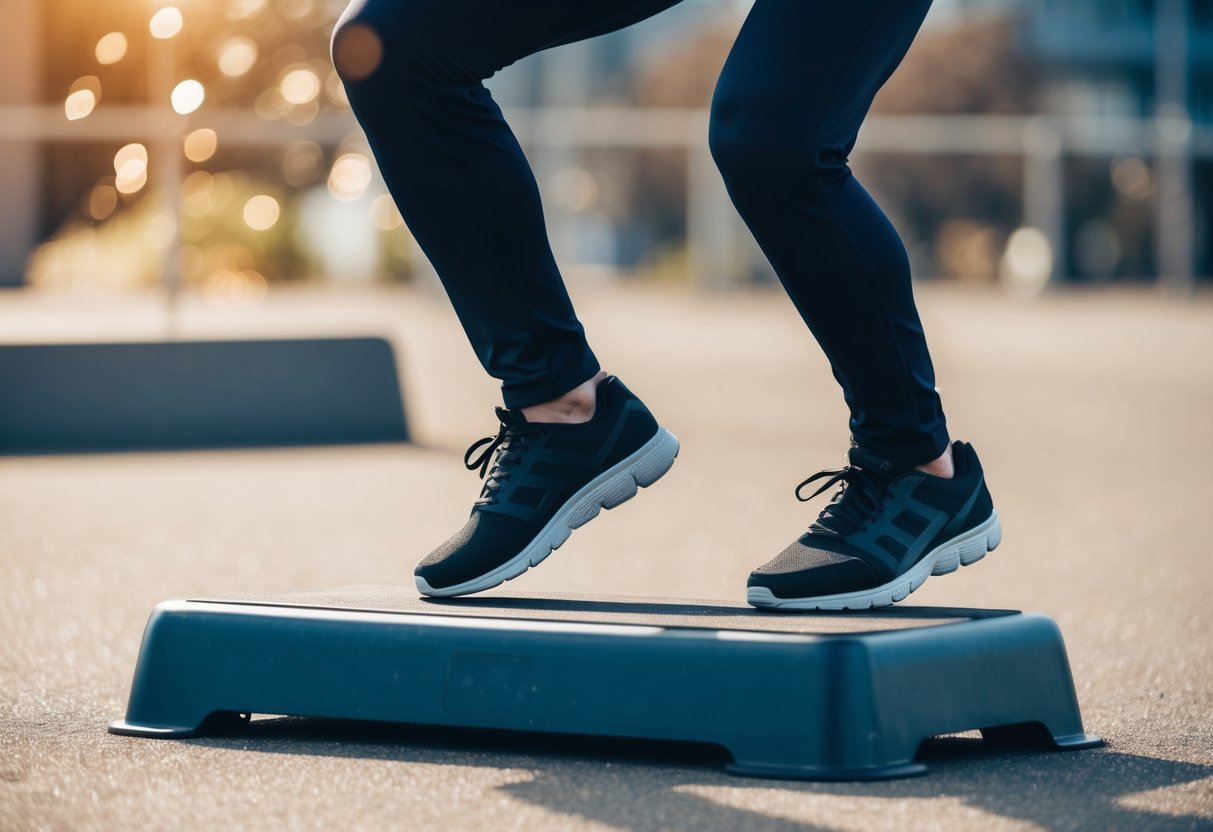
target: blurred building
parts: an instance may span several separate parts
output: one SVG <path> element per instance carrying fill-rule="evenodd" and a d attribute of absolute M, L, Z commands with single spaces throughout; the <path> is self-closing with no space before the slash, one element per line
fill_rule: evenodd
<path fill-rule="evenodd" d="M 269 281 L 312 276 L 354 279 L 413 274 L 425 266 L 377 176 L 328 60 L 328 33 L 345 0 L 185 0 L 97 6 L 84 0 L 6 0 L 0 44 L 0 284 L 147 286 L 159 282 L 254 298 Z M 1015 100 L 989 106 L 977 85 L 940 111 L 927 94 L 913 109 L 877 110 L 856 155 L 891 160 L 864 173 L 910 236 L 922 274 L 982 271 L 991 263 L 1028 264 L 1029 282 L 1163 277 L 1181 282 L 1213 271 L 1208 232 L 1213 205 L 1213 0 L 939 0 L 901 76 L 917 57 L 933 60 L 926 80 L 958 70 L 948 51 L 990 20 L 1007 21 L 1015 61 L 979 64 L 990 73 L 1015 73 Z M 688 0 L 645 23 L 594 41 L 557 48 L 508 68 L 489 81 L 534 161 L 561 262 L 628 271 L 669 262 L 711 285 L 748 278 L 759 259 L 725 197 L 706 150 L 706 112 L 712 81 L 748 0 Z M 961 157 L 966 164 L 942 163 L 959 199 L 921 202 L 938 160 Z M 946 269 L 940 248 L 959 253 Z"/>
<path fill-rule="evenodd" d="M 1185 105 L 1194 122 L 1213 124 L 1213 2 L 1202 0 L 1175 3 L 1168 0 L 1030 0 L 1024 25 L 1025 43 L 1035 57 L 1049 70 L 1050 105 L 1058 113 L 1146 117 L 1155 113 L 1160 91 L 1156 70 L 1160 59 L 1182 62 L 1176 69 L 1187 74 Z M 1173 32 L 1159 32 L 1160 15 Z M 1160 56 L 1159 45 L 1166 38 L 1166 51 Z M 1164 90 L 1165 97 L 1181 92 Z M 1175 20 L 1166 21 L 1165 14 L 1175 15 Z"/>
<path fill-rule="evenodd" d="M 1213 30 L 1213 3 L 1208 0 L 1031 0 L 1025 6 L 1024 44 L 1041 66 L 1045 85 L 1044 108 L 1058 118 L 1103 120 L 1106 131 L 1127 130 L 1131 121 L 1159 117 L 1152 135 L 1141 137 L 1142 151 L 1113 160 L 1112 174 L 1095 200 L 1114 205 L 1117 196 L 1131 203 L 1148 199 L 1154 203 L 1153 272 L 1166 278 L 1183 280 L 1213 272 L 1210 226 L 1213 222 Z M 1081 254 L 1088 248 L 1087 261 L 1100 261 L 1100 251 L 1116 244 L 1112 219 L 1106 215 L 1067 217 L 1077 258 L 1071 258 L 1072 272 L 1099 272 L 1099 263 L 1084 269 Z"/>

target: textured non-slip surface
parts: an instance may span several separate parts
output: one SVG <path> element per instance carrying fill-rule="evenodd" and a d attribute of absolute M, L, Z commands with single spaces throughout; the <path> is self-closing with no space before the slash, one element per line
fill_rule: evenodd
<path fill-rule="evenodd" d="M 635 625 L 654 627 L 683 627 L 822 635 L 850 634 L 953 624 L 968 620 L 1015 614 L 1015 611 L 911 606 L 898 606 L 875 611 L 840 614 L 819 614 L 764 612 L 739 603 L 685 599 L 660 599 L 568 594 L 523 593 L 504 590 L 478 596 L 450 600 L 422 599 L 411 586 L 366 585 L 323 590 L 267 594 L 230 595 L 190 600 L 239 604 L 384 612 L 418 615 L 437 615 Z"/>

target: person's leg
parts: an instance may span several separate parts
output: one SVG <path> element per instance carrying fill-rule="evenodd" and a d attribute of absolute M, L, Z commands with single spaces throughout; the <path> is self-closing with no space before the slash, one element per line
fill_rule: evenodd
<path fill-rule="evenodd" d="M 440 276 L 475 351 L 488 373 L 502 381 L 506 407 L 523 408 L 552 400 L 594 377 L 600 369 L 576 318 L 548 243 L 538 188 L 522 150 L 482 82 L 504 66 L 542 49 L 621 28 L 676 4 L 679 0 L 524 0 L 354 0 L 333 32 L 333 58 L 386 182 L 408 226 Z"/>
<path fill-rule="evenodd" d="M 486 480 L 464 527 L 420 562 L 414 572 L 419 593 L 434 596 L 456 596 L 491 588 L 541 562 L 579 526 L 655 481 L 671 466 L 678 451 L 677 440 L 617 378 L 603 376 L 573 312 L 547 240 L 538 188 L 522 151 L 482 82 L 500 68 L 540 49 L 618 29 L 674 5 L 678 0 L 360 0 L 349 8 L 336 29 L 332 51 L 354 109 L 404 219 L 437 270 L 479 358 L 490 374 L 502 380 L 506 409 L 498 409 L 499 433 L 473 445 L 463 461 Z"/>
<path fill-rule="evenodd" d="M 917 465 L 936 459 L 948 448 L 948 436 L 928 350 L 912 294 L 908 258 L 896 230 L 850 171 L 846 160 L 874 95 L 902 59 L 928 10 L 929 0 L 756 0 L 725 66 L 713 100 L 710 143 L 732 198 L 798 309 L 827 355 L 851 412 L 851 432 L 859 445 L 899 464 Z"/>
<path fill-rule="evenodd" d="M 819 479 L 841 488 L 805 534 L 750 576 L 746 597 L 756 606 L 801 609 L 867 608 L 900 601 L 932 574 L 942 574 L 979 559 L 999 542 L 1001 529 L 973 447 L 949 441 L 925 339 L 913 299 L 907 255 L 893 226 L 850 172 L 846 161 L 874 95 L 904 56 L 928 9 L 928 0 L 757 0 L 723 71 L 712 107 L 711 146 L 733 199 L 831 363 L 851 411 L 851 430 L 856 443 L 846 468 L 809 477 L 801 488 Z M 950 452 L 955 458 L 955 477 L 935 476 L 918 469 Z"/>

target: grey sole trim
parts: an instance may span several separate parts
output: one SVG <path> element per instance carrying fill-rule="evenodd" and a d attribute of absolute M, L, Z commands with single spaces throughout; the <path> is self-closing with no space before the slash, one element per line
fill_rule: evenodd
<path fill-rule="evenodd" d="M 789 610 L 860 610 L 887 606 L 902 600 L 922 585 L 929 576 L 947 574 L 977 562 L 1000 544 L 1002 533 L 997 512 L 992 512 L 991 516 L 980 525 L 936 547 L 904 574 L 881 586 L 867 590 L 825 596 L 802 598 L 779 598 L 766 587 L 748 587 L 746 600 L 755 607 Z"/>
<path fill-rule="evenodd" d="M 521 575 L 531 567 L 537 565 L 567 540 L 573 530 L 587 523 L 599 514 L 601 509 L 612 509 L 636 495 L 639 489 L 655 482 L 671 468 L 679 452 L 678 439 L 665 428 L 659 427 L 657 433 L 641 448 L 588 483 L 567 501 L 528 545 L 515 557 L 481 577 L 448 587 L 433 588 L 420 576 L 416 577 L 417 592 L 430 597 L 451 597 L 484 591 Z"/>

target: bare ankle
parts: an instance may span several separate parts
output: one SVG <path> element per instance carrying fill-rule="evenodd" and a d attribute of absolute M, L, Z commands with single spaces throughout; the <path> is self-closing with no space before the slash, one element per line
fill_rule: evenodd
<path fill-rule="evenodd" d="M 953 477 L 955 472 L 951 446 L 949 445 L 941 456 L 927 463 L 921 465 L 915 466 L 916 469 L 940 478 L 949 479 Z"/>
<path fill-rule="evenodd" d="M 599 382 L 608 375 L 600 371 L 597 375 L 559 397 L 550 401 L 520 409 L 528 422 L 541 423 L 575 424 L 589 421 L 594 415 L 596 404 L 596 389 Z"/>

